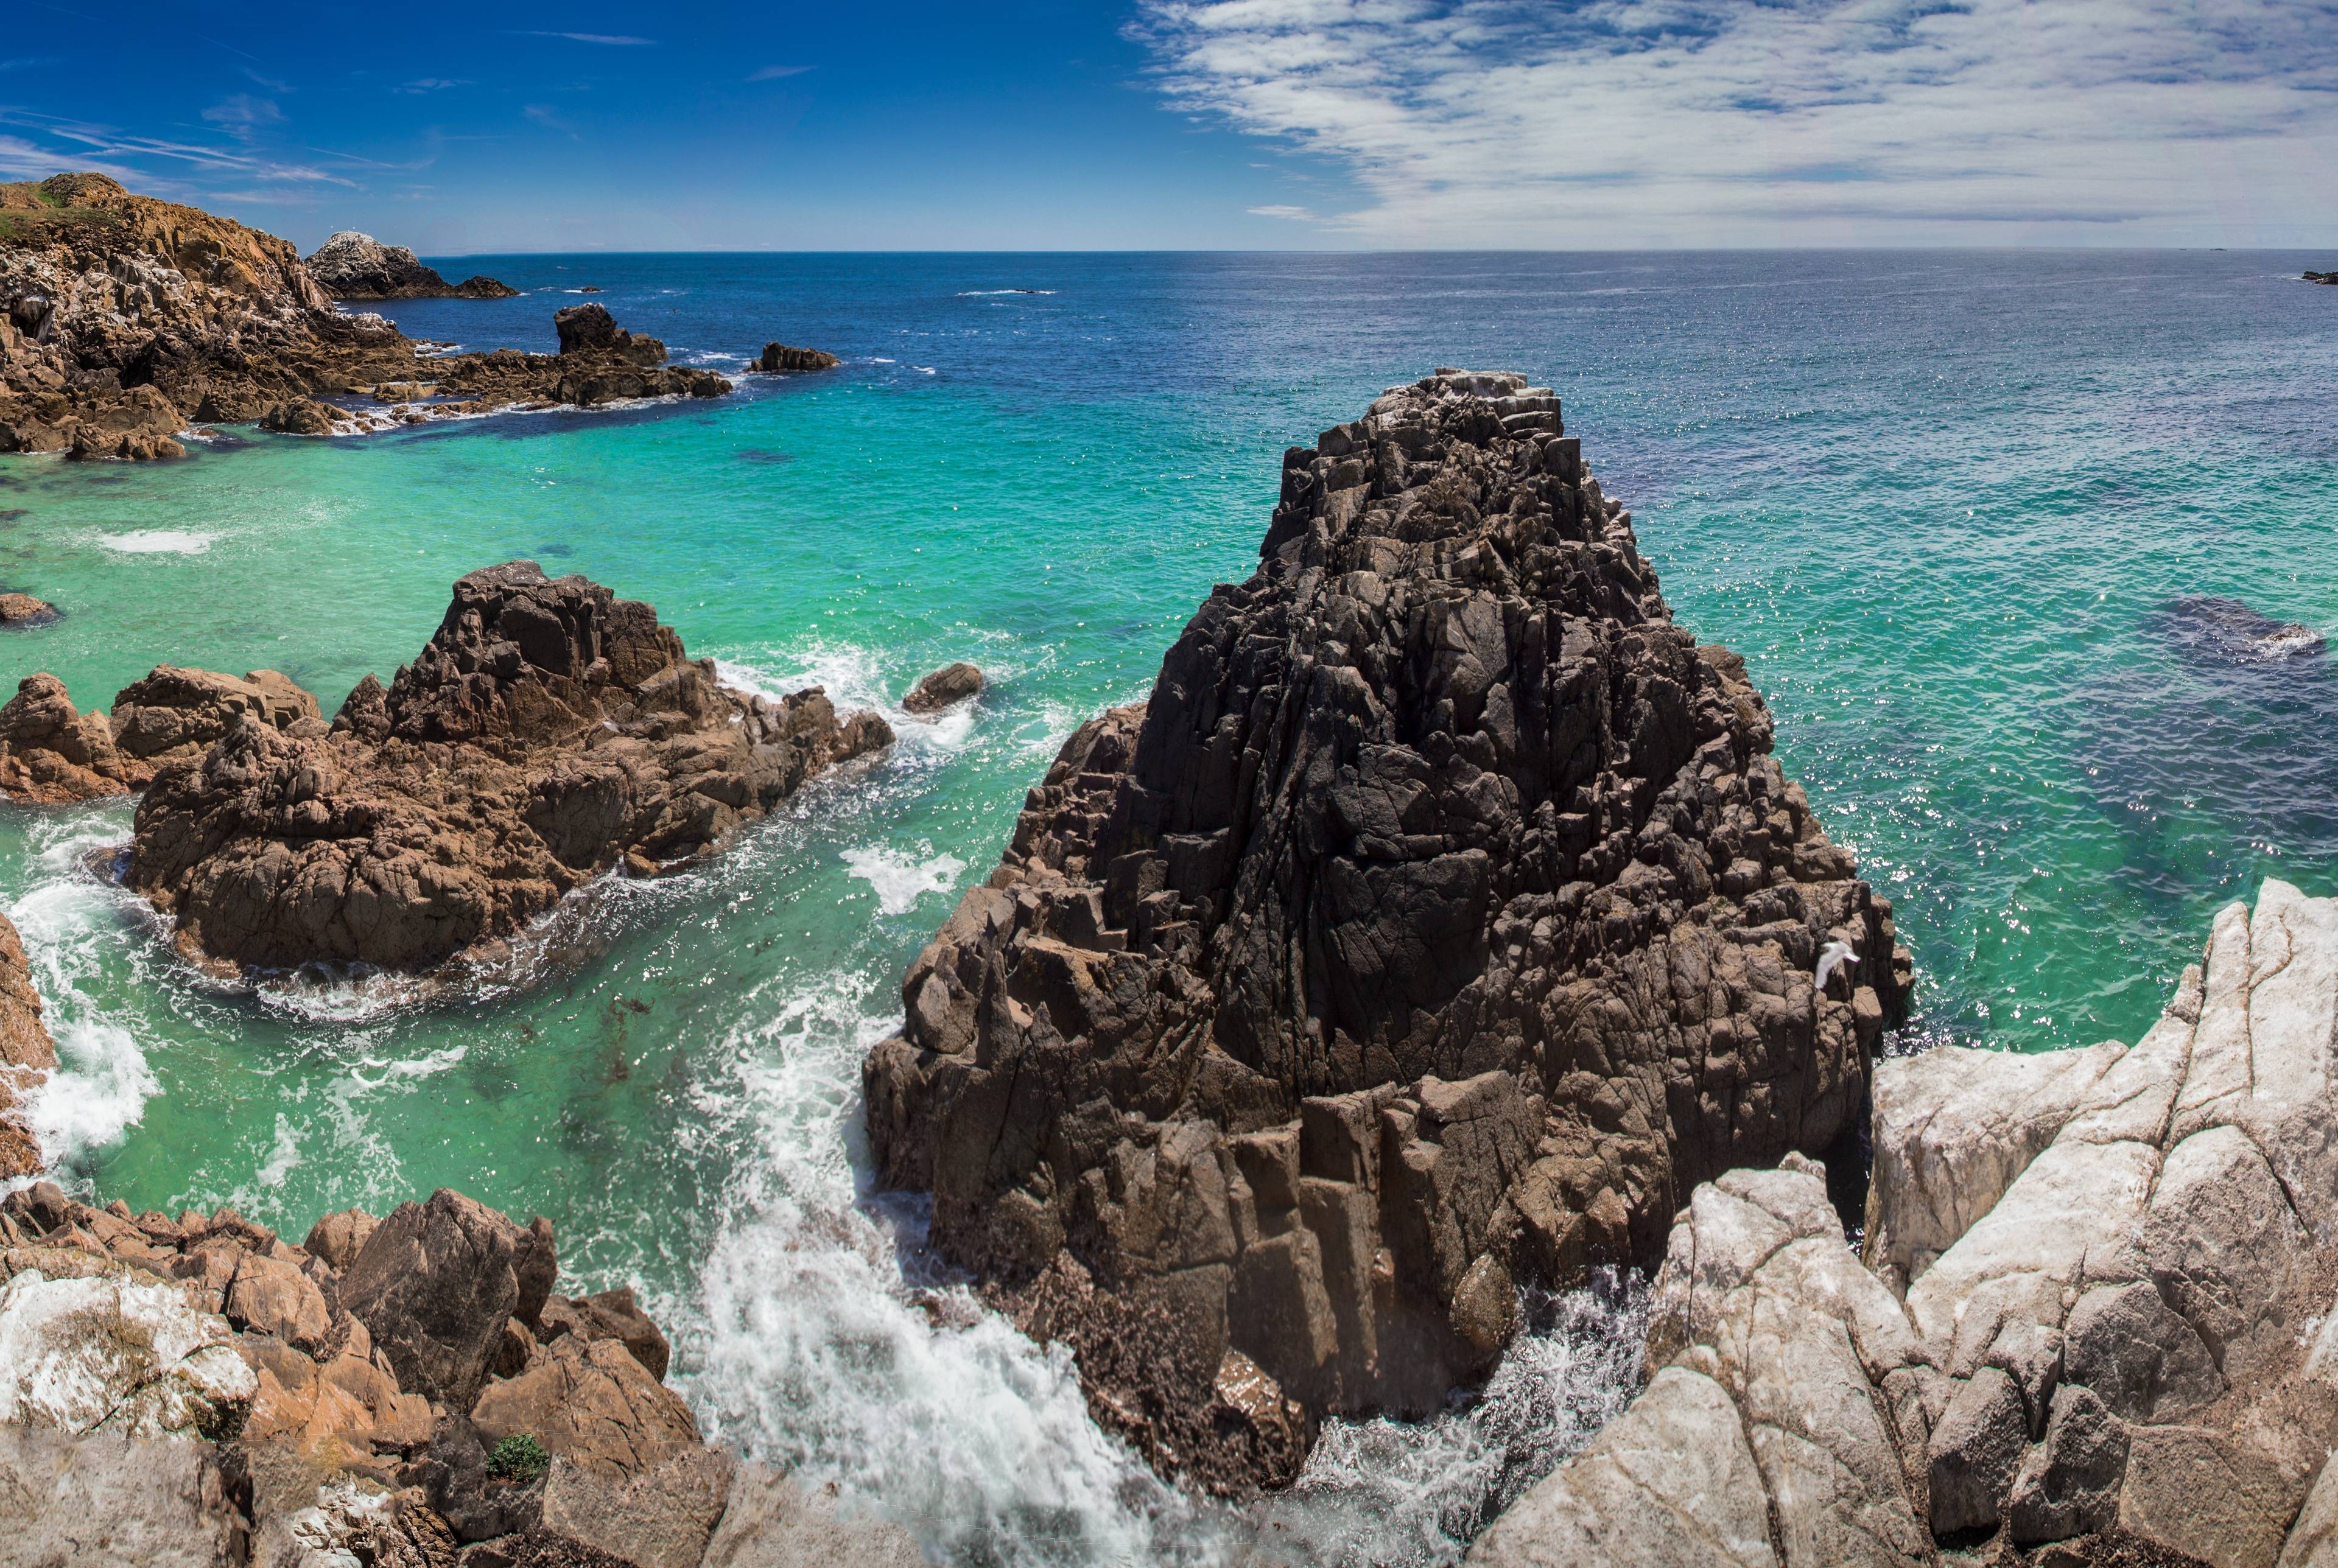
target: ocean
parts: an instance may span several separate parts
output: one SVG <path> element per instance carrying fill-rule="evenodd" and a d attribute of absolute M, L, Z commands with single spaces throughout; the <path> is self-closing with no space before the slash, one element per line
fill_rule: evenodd
<path fill-rule="evenodd" d="M 143 1209 L 227 1204 L 296 1235 L 329 1209 L 388 1206 L 442 1184 L 557 1225 L 569 1289 L 633 1282 L 677 1340 L 676 1381 L 707 1428 L 914 1531 L 938 1563 L 1223 1562 L 1262 1537 L 1272 1563 L 1453 1562 L 1492 1510 L 1596 1429 L 1630 1393 L 1645 1289 L 1625 1278 L 1531 1304 L 1534 1327 L 1485 1394 L 1420 1426 L 1337 1426 L 1296 1494 L 1245 1515 L 1176 1494 L 1090 1424 L 1070 1366 L 989 1316 L 924 1251 L 918 1204 L 868 1191 L 859 1062 L 898 1019 L 905 965 L 1003 847 L 1027 789 L 1085 716 L 1137 697 L 1209 586 L 1249 573 L 1284 449 L 1439 365 L 1521 370 L 1555 387 L 1605 489 L 1624 500 L 1682 623 L 1742 652 L 1776 715 L 1782 760 L 1897 913 L 1920 975 L 1916 1015 L 1894 1048 L 1947 1041 L 2030 1051 L 2139 1035 L 2222 905 L 2271 875 L 2338 895 L 2338 681 L 2323 655 L 2252 664 L 2215 641 L 2194 599 L 2234 598 L 2278 621 L 2338 627 L 2338 291 L 2297 281 L 2313 254 L 2097 251 L 2039 253 L 474 257 L 439 265 L 527 289 L 510 301 L 405 301 L 380 308 L 412 336 L 550 350 L 553 309 L 591 296 L 684 360 L 732 369 L 771 338 L 842 355 L 837 372 L 750 381 L 721 402 L 496 417 L 332 441 L 228 431 L 167 466 L 0 458 L 0 583 L 56 603 L 61 623 L 0 638 L 0 679 L 49 670 L 88 708 L 160 662 L 286 671 L 332 707 L 367 671 L 387 677 L 427 640 L 461 573 L 523 555 L 643 599 L 737 683 L 885 710 L 902 740 L 873 773 L 817 784 L 707 870 L 653 884 L 613 884 L 546 925 L 526 983 L 449 998 L 359 975 L 311 975 L 254 992 L 211 983 L 175 958 L 139 905 L 88 870 L 130 835 L 128 805 L 0 812 L 0 903 L 22 927 L 65 1063 L 34 1108 L 63 1181 Z M 894 706 L 919 673 L 962 657 L 993 681 L 977 709 L 919 723 Z"/>

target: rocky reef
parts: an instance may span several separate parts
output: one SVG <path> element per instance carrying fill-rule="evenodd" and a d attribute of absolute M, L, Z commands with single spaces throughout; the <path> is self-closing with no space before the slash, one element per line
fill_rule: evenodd
<path fill-rule="evenodd" d="M 1214 591 L 1165 658 L 1148 703 L 1109 711 L 1076 732 L 1027 805 L 1003 860 L 909 970 L 904 1032 L 875 1047 L 864 1068 L 870 1132 L 885 1180 L 933 1193 L 932 1238 L 1030 1332 L 1072 1347 L 1096 1416 L 1167 1468 L 1228 1492 L 1291 1481 L 1327 1412 L 1425 1412 L 1489 1367 L 1512 1333 L 1516 1287 L 1661 1255 L 1668 1220 L 1697 1181 L 1856 1134 L 1879 1034 L 1902 1008 L 1909 972 L 1890 916 L 1771 757 L 1772 722 L 1739 658 L 1675 626 L 1623 510 L 1587 472 L 1556 398 L 1517 376 L 1439 371 L 1290 454 L 1256 575 Z"/>
<path fill-rule="evenodd" d="M 664 1384 L 669 1344 L 625 1288 L 576 1298 L 559 1295 L 553 1227 L 541 1218 L 526 1228 L 449 1189 L 378 1219 L 355 1209 L 322 1218 L 298 1246 L 232 1211 L 133 1214 L 120 1202 L 97 1210 L 42 1181 L 0 1203 L 0 1513 L 9 1563 L 130 1563 L 208 1568 L 369 1563 L 393 1568 L 750 1568 L 816 1560 L 850 1568 L 912 1568 L 923 1559 L 898 1528 L 844 1518 L 785 1476 L 704 1442 L 690 1408 Z"/>
<path fill-rule="evenodd" d="M 2338 1201 L 2338 905 L 2267 880 L 2254 911 L 2230 905 L 2156 1024 L 2139 1042 L 2030 1056 L 1946 1047 L 1877 1068 L 1864 1263 L 1849 1251 L 1816 1167 L 1733 1171 L 1697 1190 L 1676 1219 L 1655 1290 L 1647 1388 L 1626 1415 L 1496 1523 L 1469 1559 L 1488 1568 L 1654 1564 L 1932 1564 L 1950 1548 L 2061 1565 L 2200 1563 L 2225 1568 L 2317 1568 L 2338 1556 L 2338 1283 L 2330 1263 Z"/>
<path fill-rule="evenodd" d="M 514 298 L 520 292 L 486 275 L 475 275 L 453 285 L 434 270 L 421 263 L 410 249 L 382 245 L 368 235 L 352 230 L 334 232 L 305 262 L 310 273 L 332 299 L 366 302 L 407 299 L 447 298 L 490 299 Z"/>
<path fill-rule="evenodd" d="M 712 372 L 587 348 L 557 356 L 502 352 L 428 358 L 380 316 L 341 314 L 289 242 L 194 209 L 133 194 L 104 175 L 76 172 L 30 184 L 0 185 L 0 452 L 60 452 L 81 458 L 161 458 L 184 455 L 175 435 L 197 424 L 260 422 L 290 434 L 339 434 L 516 407 L 586 406 L 627 398 L 724 394 L 731 383 Z"/>
<path fill-rule="evenodd" d="M 174 919 L 181 950 L 208 964 L 281 967 L 324 960 L 418 971 L 507 939 L 566 893 L 617 866 L 640 876 L 713 850 L 820 772 L 889 745 L 892 733 L 873 712 L 840 717 L 819 687 L 775 701 L 723 686 L 649 607 L 575 575 L 549 580 L 533 562 L 517 562 L 464 576 L 437 633 L 387 688 L 368 675 L 326 726 L 305 692 L 256 690 L 255 706 L 199 705 L 200 723 L 153 706 L 180 694 L 187 672 L 162 671 L 122 693 L 111 726 L 52 711 L 64 691 L 38 691 L 46 732 L 89 751 L 105 731 L 125 788 L 145 765 L 152 776 L 138 808 L 126 881 Z"/>
<path fill-rule="evenodd" d="M 321 734 L 317 700 L 277 671 L 257 671 L 242 677 L 163 665 L 116 694 L 111 719 L 103 710 L 79 711 L 61 681 L 44 672 L 25 678 L 0 712 L 0 797 L 27 805 L 51 805 L 116 796 L 144 788 L 164 766 L 194 764 L 245 713 L 280 730 L 306 720 Z"/>
<path fill-rule="evenodd" d="M 43 1022 L 43 1007 L 17 929 L 5 915 L 0 915 L 0 1181 L 15 1181 L 41 1169 L 41 1155 L 35 1138 L 23 1118 L 23 1096 L 38 1086 L 57 1064 L 54 1045 Z"/>

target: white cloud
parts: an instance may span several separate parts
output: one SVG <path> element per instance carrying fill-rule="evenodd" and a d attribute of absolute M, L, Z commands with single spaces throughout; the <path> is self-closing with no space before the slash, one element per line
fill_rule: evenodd
<path fill-rule="evenodd" d="M 1250 215 L 1273 219 L 1312 221 L 1316 215 L 1306 207 L 1284 204 L 1271 204 L 1251 207 L 1246 210 Z"/>
<path fill-rule="evenodd" d="M 1444 246 L 1915 242 L 2260 242 L 2338 235 L 2338 31 L 2314 0 L 1145 0 L 1133 32 L 1152 48 L 1159 85 L 1173 104 L 1342 169 L 1363 199 L 1326 223 L 1362 241 Z"/>
<path fill-rule="evenodd" d="M 769 65 L 753 72 L 746 80 L 752 83 L 787 78 L 809 72 L 813 68 L 807 65 Z"/>
<path fill-rule="evenodd" d="M 575 32 L 535 30 L 510 30 L 514 35 L 555 38 L 591 44 L 611 46 L 649 46 L 654 44 L 654 40 L 640 36 L 602 34 Z"/>

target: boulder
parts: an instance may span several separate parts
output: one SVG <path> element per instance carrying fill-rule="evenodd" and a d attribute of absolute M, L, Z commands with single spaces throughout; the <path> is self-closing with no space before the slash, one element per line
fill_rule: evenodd
<path fill-rule="evenodd" d="M 49 623 L 59 618 L 59 613 L 54 606 L 31 595 L 19 593 L 0 593 L 0 629 L 27 629 Z"/>
<path fill-rule="evenodd" d="M 364 1210 L 354 1208 L 325 1215 L 315 1223 L 304 1242 L 304 1249 L 337 1271 L 347 1272 L 380 1221 Z"/>
<path fill-rule="evenodd" d="M 2089 1388 L 2074 1385 L 2057 1389 L 2042 1444 L 2029 1452 L 2014 1482 L 2004 1513 L 2013 1540 L 2024 1544 L 2061 1540 L 2111 1529 L 2116 1525 L 2128 1450 L 2127 1428 Z"/>
<path fill-rule="evenodd" d="M 321 722 L 318 700 L 281 673 L 266 670 L 249 672 L 241 678 L 211 671 L 162 665 L 115 694 L 111 720 L 112 736 L 132 789 L 144 789 L 163 768 L 197 765 L 243 714 L 250 713 L 271 728 L 283 731 L 304 720 Z"/>
<path fill-rule="evenodd" d="M 1771 756 L 1772 723 L 1739 659 L 1675 627 L 1623 510 L 1586 470 L 1554 397 L 1514 376 L 1453 372 L 1390 391 L 1361 418 L 1290 452 L 1256 574 L 1211 594 L 1166 657 L 1148 701 L 1083 725 L 1027 801 L 997 873 L 968 893 L 904 980 L 905 1029 L 874 1048 L 863 1071 L 873 1151 L 887 1182 L 933 1192 L 932 1240 L 1028 1328 L 1070 1346 L 1096 1408 L 1157 1461 L 1227 1492 L 1292 1480 L 1315 1419 L 1339 1412 L 1428 1413 L 1499 1355 L 1518 1284 L 1567 1284 L 1594 1264 L 1655 1261 L 1681 1193 L 1734 1166 L 1823 1150 L 1857 1127 L 1872 1051 L 1906 991 L 1891 920 Z"/>
<path fill-rule="evenodd" d="M 841 361 L 834 355 L 817 349 L 790 347 L 774 341 L 767 344 L 753 363 L 753 368 L 765 374 L 786 374 L 815 372 L 837 368 Z"/>
<path fill-rule="evenodd" d="M 550 1226 L 539 1219 L 534 1230 L 525 1230 L 496 1211 L 449 1189 L 439 1189 L 426 1203 L 403 1203 L 374 1229 L 340 1282 L 340 1305 L 361 1321 L 397 1372 L 399 1386 L 461 1412 L 469 1411 L 485 1386 L 507 1319 L 524 1312 L 523 1275 L 533 1279 L 553 1257 Z"/>
<path fill-rule="evenodd" d="M 37 1171 L 42 1166 L 41 1150 L 23 1117 L 22 1099 L 58 1064 L 54 1044 L 43 1022 L 43 1004 L 32 980 L 29 963 L 17 929 L 5 914 L 0 914 L 0 1181 L 12 1181 Z"/>
<path fill-rule="evenodd" d="M 128 772 L 113 743 L 107 720 L 101 711 L 81 712 L 73 706 L 63 681 L 40 672 L 21 680 L 15 696 L 0 708 L 0 795 L 19 804 L 61 804 L 127 793 Z"/>
<path fill-rule="evenodd" d="M 521 1434 L 535 1436 L 547 1453 L 594 1472 L 620 1477 L 642 1475 L 701 1442 L 695 1420 L 679 1396 L 655 1380 L 620 1341 L 568 1336 L 555 1341 L 520 1376 L 487 1384 L 469 1414 L 487 1445 Z"/>
<path fill-rule="evenodd" d="M 588 1338 L 608 1338 L 622 1343 L 653 1379 L 663 1380 L 670 1364 L 671 1348 L 664 1335 L 638 1305 L 631 1287 L 620 1287 L 591 1297 L 555 1298 L 542 1313 L 542 1338 L 547 1343 L 569 1332 Z"/>
<path fill-rule="evenodd" d="M 0 1564 L 7 1568 L 45 1568 L 67 1564 L 137 1564 L 141 1568 L 241 1568 L 247 1560 L 245 1524 L 231 1499 L 219 1463 L 208 1444 L 105 1433 L 80 1434 L 11 1422 L 0 1425 Z"/>
<path fill-rule="evenodd" d="M 698 1568 L 731 1495 L 735 1460 L 721 1450 L 692 1446 L 638 1473 L 617 1476 L 563 1456 L 555 1458 L 544 1480 L 536 1522 L 526 1539 L 532 1553 L 554 1544 L 604 1554 L 633 1568 Z"/>
<path fill-rule="evenodd" d="M 934 714 L 977 695 L 985 689 L 985 678 L 978 666 L 961 661 L 944 666 L 921 678 L 902 701 L 902 709 L 908 712 L 921 716 Z"/>
<path fill-rule="evenodd" d="M 822 770 L 889 745 L 892 733 L 874 713 L 840 716 L 818 687 L 776 701 L 724 687 L 650 608 L 576 576 L 548 580 L 535 564 L 522 561 L 463 577 L 437 634 L 387 689 L 369 676 L 351 693 L 326 735 L 300 721 L 281 730 L 241 713 L 198 766 L 163 773 L 141 803 L 126 880 L 174 919 L 182 950 L 222 967 L 359 961 L 388 968 L 425 971 L 464 951 L 486 951 L 618 863 L 660 864 L 713 851 Z"/>

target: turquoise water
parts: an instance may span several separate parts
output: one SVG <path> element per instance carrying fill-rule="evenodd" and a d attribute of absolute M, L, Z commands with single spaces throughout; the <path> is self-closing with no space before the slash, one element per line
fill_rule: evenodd
<path fill-rule="evenodd" d="M 37 1111 L 64 1176 L 142 1207 L 225 1202 L 296 1232 L 330 1207 L 388 1204 L 443 1183 L 556 1223 L 576 1283 L 636 1282 L 681 1333 L 680 1379 L 708 1425 L 912 1525 L 940 1561 L 1207 1560 L 1235 1524 L 1160 1488 L 1086 1423 L 1069 1374 L 930 1275 L 914 1208 L 860 1194 L 858 1059 L 897 1017 L 899 975 L 964 887 L 988 872 L 1028 786 L 1080 718 L 1139 694 L 1200 596 L 1251 569 L 1284 447 L 1439 363 L 1526 370 L 1556 386 L 1608 492 L 1625 499 L 1683 622 L 1743 651 L 1778 715 L 1782 757 L 1899 912 L 1920 975 L 1915 1036 L 2039 1050 L 2139 1034 L 2219 905 L 2270 874 L 2336 893 L 2338 693 L 2326 661 L 2243 669 L 2187 651 L 2162 607 L 2177 594 L 2230 594 L 2279 619 L 2338 626 L 2338 293 L 2294 281 L 2314 259 L 2246 253 L 1683 257 L 480 258 L 461 263 L 540 293 L 397 308 L 407 330 L 478 346 L 550 347 L 555 291 L 593 281 L 619 318 L 709 364 L 776 337 L 848 356 L 831 376 L 749 384 L 722 403 L 487 420 L 330 443 L 234 432 L 169 466 L 0 459 L 0 583 L 56 602 L 62 623 L 0 640 L 0 677 L 49 669 L 93 705 L 158 662 L 286 671 L 327 702 L 421 646 L 461 572 L 522 554 L 641 597 L 739 681 L 776 691 L 819 680 L 843 703 L 886 705 L 928 668 L 965 656 L 995 681 L 976 712 L 919 725 L 874 772 L 816 788 L 704 874 L 607 889 L 555 924 L 539 978 L 514 991 L 425 1002 L 378 985 L 226 991 L 177 964 L 134 905 L 84 871 L 90 851 L 127 839 L 127 807 L 0 811 L 0 896 L 33 951 L 67 1063 Z M 1316 1554 L 1449 1556 L 1486 1495 L 1516 1488 L 1483 1409 L 1410 1436 L 1361 1428 L 1321 1467 Z M 1618 1370 L 1575 1304 L 1530 1353 L 1588 1430 Z M 1355 1506 L 1357 1473 L 1407 1443 L 1408 1506 Z"/>

